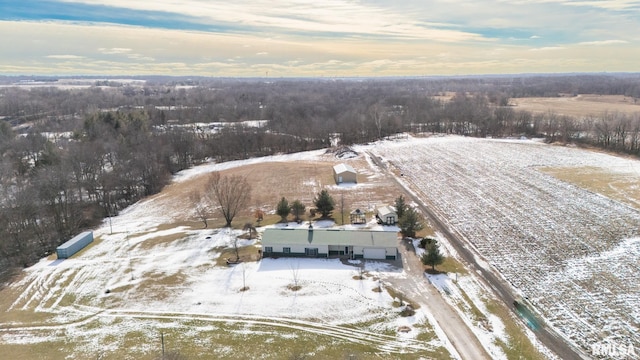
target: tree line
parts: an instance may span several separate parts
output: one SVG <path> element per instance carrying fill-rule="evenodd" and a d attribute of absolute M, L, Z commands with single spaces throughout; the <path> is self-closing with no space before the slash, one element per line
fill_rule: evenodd
<path fill-rule="evenodd" d="M 554 96 L 576 92 L 628 95 L 637 100 L 640 76 L 635 75 L 565 75 L 561 76 L 506 76 L 462 78 L 326 79 L 210 79 L 150 78 L 143 85 L 119 84 L 71 90 L 52 87 L 27 90 L 17 87 L 0 87 L 0 270 L 30 264 L 82 229 L 94 226 L 104 218 L 144 197 L 159 192 L 176 172 L 208 160 L 223 161 L 324 148 L 339 143 L 346 145 L 371 142 L 403 132 L 456 134 L 483 137 L 543 136 L 549 141 L 578 142 L 635 155 L 640 155 L 640 116 L 611 112 L 578 119 L 553 113 L 539 114 L 517 110 L 508 105 L 513 97 L 535 95 Z M 251 125 L 250 120 L 265 120 L 258 125 Z"/>

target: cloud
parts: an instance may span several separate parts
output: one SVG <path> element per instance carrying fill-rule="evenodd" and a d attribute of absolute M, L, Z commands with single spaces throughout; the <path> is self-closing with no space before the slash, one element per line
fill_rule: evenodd
<path fill-rule="evenodd" d="M 46 57 L 51 59 L 70 60 L 84 59 L 85 58 L 84 56 L 72 55 L 47 55 Z"/>
<path fill-rule="evenodd" d="M 550 46 L 548 47 L 532 48 L 528 50 L 531 51 L 554 51 L 561 50 L 565 49 L 565 47 L 557 46 Z"/>
<path fill-rule="evenodd" d="M 593 41 L 581 42 L 577 44 L 580 45 L 591 45 L 596 46 L 607 45 L 620 44 L 624 44 L 628 43 L 628 41 L 622 40 L 602 40 L 600 41 Z"/>
<path fill-rule="evenodd" d="M 263 76 L 267 70 L 271 76 L 303 76 L 334 75 L 338 76 L 456 74 L 513 72 L 602 71 L 637 71 L 637 60 L 640 56 L 640 37 L 629 29 L 640 28 L 640 18 L 634 15 L 632 1 L 512 0 L 488 0 L 480 2 L 465 0 L 394 1 L 380 0 L 369 2 L 346 0 L 329 0 L 320 5 L 309 0 L 254 0 L 250 2 L 233 2 L 218 0 L 158 0 L 153 2 L 122 0 L 33 0 L 37 6 L 9 6 L 0 13 L 0 47 L 19 51 L 4 52 L 0 60 L 0 73 L 109 74 L 154 74 L 236 76 Z M 608 46 L 615 54 L 592 51 L 588 46 Z"/>
<path fill-rule="evenodd" d="M 98 51 L 103 54 L 111 55 L 116 54 L 124 54 L 128 53 L 132 51 L 132 49 L 128 48 L 119 48 L 115 47 L 117 48 L 98 48 Z"/>

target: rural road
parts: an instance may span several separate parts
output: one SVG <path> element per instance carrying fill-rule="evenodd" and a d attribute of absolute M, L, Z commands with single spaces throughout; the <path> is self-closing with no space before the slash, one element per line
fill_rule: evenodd
<path fill-rule="evenodd" d="M 469 359 L 478 360 L 490 358 L 476 337 L 454 309 L 445 301 L 437 290 L 426 279 L 423 266 L 415 254 L 412 243 L 403 242 L 399 247 L 404 271 L 408 274 L 407 278 L 388 278 L 384 280 L 404 294 L 411 300 L 429 308 L 439 327 L 443 330 L 451 344 L 457 352 L 461 359 Z"/>
<path fill-rule="evenodd" d="M 401 181 L 394 175 L 378 157 L 370 152 L 366 152 L 372 161 L 388 176 L 394 180 L 419 207 L 431 222 L 434 229 L 445 237 L 468 266 L 472 267 L 472 270 L 481 275 L 482 280 L 486 282 L 493 291 L 496 296 L 515 314 L 515 310 L 512 304 L 514 299 L 512 287 L 504 281 L 498 274 L 478 264 L 476 254 L 471 246 L 467 246 L 467 244 L 463 237 L 457 233 L 454 229 L 450 229 L 440 217 L 431 209 L 425 205 L 424 200 L 419 198 L 408 185 Z M 563 359 L 589 359 L 590 357 L 570 345 L 551 329 L 545 326 L 542 326 L 534 332 L 539 341 L 555 354 Z M 461 354 L 464 359 L 475 359 L 472 357 L 465 357 Z M 443 328 L 449 337 L 447 330 Z M 433 288 L 431 285 L 427 288 Z"/>

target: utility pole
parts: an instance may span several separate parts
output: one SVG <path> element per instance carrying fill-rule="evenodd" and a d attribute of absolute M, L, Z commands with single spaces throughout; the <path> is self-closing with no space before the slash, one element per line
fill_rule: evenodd
<path fill-rule="evenodd" d="M 162 355 L 162 359 L 164 360 L 165 358 L 165 353 L 164 336 L 162 330 L 161 333 L 161 343 Z"/>
<path fill-rule="evenodd" d="M 108 202 L 109 220 L 110 230 L 110 234 L 113 234 L 112 225 L 112 216 L 111 199 L 111 192 L 109 192 L 108 199 L 109 199 Z"/>
<path fill-rule="evenodd" d="M 345 194 L 341 193 L 341 223 L 343 227 L 344 225 L 344 195 Z"/>
<path fill-rule="evenodd" d="M 129 268 L 131 274 L 131 278 L 132 282 L 134 280 L 134 276 L 133 271 L 131 258 L 130 251 L 129 234 L 128 231 L 126 236 L 127 246 L 127 254 L 128 258 Z"/>

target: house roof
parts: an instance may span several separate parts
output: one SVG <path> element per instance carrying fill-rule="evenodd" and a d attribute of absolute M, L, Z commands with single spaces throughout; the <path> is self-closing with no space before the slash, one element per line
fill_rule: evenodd
<path fill-rule="evenodd" d="M 305 245 L 309 244 L 324 245 L 358 246 L 369 247 L 397 247 L 397 233 L 390 231 L 351 230 L 337 229 L 322 229 L 288 228 L 282 229 L 270 228 L 265 230 L 262 236 L 262 242 L 263 246 L 278 245 Z"/>
<path fill-rule="evenodd" d="M 356 173 L 355 169 L 351 166 L 343 163 L 336 165 L 333 168 L 335 173 L 337 174 L 347 172 Z"/>
<path fill-rule="evenodd" d="M 396 215 L 396 211 L 394 207 L 390 206 L 382 206 L 377 209 L 378 216 Z"/>

